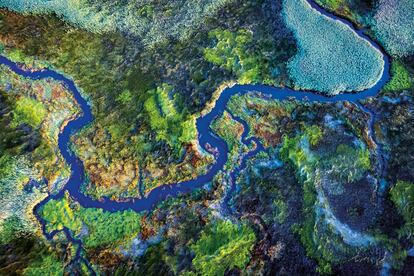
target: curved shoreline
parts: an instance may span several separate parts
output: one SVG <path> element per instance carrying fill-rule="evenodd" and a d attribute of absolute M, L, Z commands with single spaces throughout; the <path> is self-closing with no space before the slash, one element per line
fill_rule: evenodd
<path fill-rule="evenodd" d="M 77 89 L 73 81 L 62 74 L 50 69 L 45 69 L 38 71 L 33 71 L 21 69 L 18 64 L 0 55 L 0 64 L 4 64 L 17 74 L 32 80 L 50 78 L 62 82 L 72 93 L 82 112 L 79 116 L 68 122 L 58 137 L 58 147 L 64 159 L 71 166 L 71 174 L 69 180 L 61 191 L 54 195 L 50 194 L 34 207 L 34 213 L 41 225 L 46 238 L 50 240 L 58 231 L 46 232 L 46 222 L 39 214 L 39 210 L 51 199 L 60 199 L 67 190 L 72 198 L 85 208 L 99 208 L 112 212 L 130 209 L 138 212 L 152 209 L 159 203 L 168 198 L 200 188 L 213 179 L 223 169 L 228 157 L 228 146 L 226 142 L 212 132 L 210 127 L 211 123 L 225 111 L 228 102 L 233 95 L 240 95 L 256 91 L 266 95 L 271 99 L 282 100 L 293 98 L 299 101 L 311 102 L 330 103 L 341 101 L 348 101 L 353 103 L 365 112 L 369 113 L 370 117 L 368 124 L 370 134 L 377 146 L 377 154 L 380 154 L 380 147 L 376 141 L 373 129 L 374 114 L 362 106 L 359 101 L 376 95 L 389 79 L 389 58 L 379 45 L 373 41 L 360 30 L 356 30 L 352 24 L 345 20 L 329 13 L 321 8 L 312 0 L 308 0 L 312 7 L 326 16 L 339 21 L 348 26 L 359 36 L 366 40 L 382 53 L 384 61 L 383 75 L 373 87 L 357 93 L 346 93 L 333 96 L 325 96 L 315 92 L 294 90 L 289 88 L 279 88 L 262 85 L 236 85 L 224 89 L 212 106 L 210 111 L 195 120 L 198 133 L 198 144 L 205 149 L 208 144 L 217 149 L 218 154 L 215 161 L 206 174 L 200 175 L 194 179 L 177 183 L 161 185 L 154 189 L 143 199 L 128 198 L 124 201 L 120 202 L 104 198 L 98 201 L 90 198 L 80 191 L 85 179 L 85 173 L 83 163 L 69 147 L 71 137 L 73 133 L 80 130 L 93 121 L 93 117 L 90 106 Z M 255 138 L 246 139 L 249 129 L 246 123 L 232 115 L 236 120 L 241 122 L 245 128 L 242 137 L 242 143 L 248 144 L 254 141 L 257 145 L 255 149 L 245 154 L 240 165 L 230 173 L 230 179 L 234 178 L 245 166 L 248 159 L 263 149 L 259 141 Z M 64 227 L 63 231 L 71 242 L 79 245 L 75 259 L 81 259 L 81 242 L 70 235 L 70 231 Z M 232 183 L 229 191 L 223 200 L 226 201 L 234 188 L 234 183 Z"/>

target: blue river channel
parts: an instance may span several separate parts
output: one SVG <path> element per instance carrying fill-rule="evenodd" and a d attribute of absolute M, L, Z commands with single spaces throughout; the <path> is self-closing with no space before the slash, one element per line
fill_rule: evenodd
<path fill-rule="evenodd" d="M 210 112 L 204 116 L 197 119 L 196 124 L 198 134 L 199 144 L 207 151 L 207 144 L 216 149 L 215 161 L 206 174 L 201 175 L 194 179 L 173 184 L 167 184 L 159 186 L 142 198 L 128 198 L 121 202 L 105 198 L 98 200 L 92 199 L 81 192 L 81 186 L 85 180 L 85 172 L 83 162 L 75 155 L 70 146 L 70 136 L 92 122 L 94 118 L 89 104 L 83 97 L 72 80 L 62 74 L 50 69 L 44 69 L 37 71 L 25 70 L 18 64 L 0 55 L 0 63 L 7 66 L 18 75 L 34 80 L 50 78 L 63 83 L 73 94 L 82 111 L 80 115 L 68 123 L 60 134 L 58 140 L 58 144 L 60 152 L 71 169 L 71 176 L 62 190 L 56 194 L 51 194 L 34 208 L 34 213 L 41 224 L 46 238 L 51 239 L 58 231 L 47 233 L 45 227 L 46 221 L 38 215 L 40 209 L 51 199 L 60 199 L 67 190 L 73 199 L 80 203 L 85 208 L 101 208 L 110 212 L 129 209 L 137 211 L 151 210 L 159 203 L 169 197 L 173 197 L 200 188 L 211 181 L 223 168 L 228 159 L 228 147 L 225 141 L 213 133 L 210 126 L 215 119 L 222 115 L 230 98 L 234 95 L 241 95 L 252 91 L 259 92 L 271 99 L 283 100 L 293 98 L 299 101 L 326 103 L 333 103 L 341 101 L 348 101 L 353 103 L 370 115 L 369 130 L 371 136 L 376 142 L 373 126 L 375 115 L 362 105 L 359 101 L 376 95 L 389 79 L 389 58 L 380 47 L 360 30 L 356 30 L 349 22 L 325 11 L 312 1 L 308 0 L 312 7 L 328 17 L 338 20 L 352 28 L 357 34 L 367 40 L 377 49 L 383 53 L 384 67 L 382 78 L 371 88 L 357 93 L 346 93 L 333 96 L 326 96 L 310 91 L 296 91 L 289 88 L 278 88 L 261 85 L 236 85 L 224 90 Z M 247 159 L 264 149 L 257 138 L 246 139 L 249 132 L 249 126 L 238 117 L 232 117 L 244 125 L 244 131 L 242 138 L 242 142 L 249 145 L 253 142 L 257 145 L 255 149 L 245 155 L 240 165 L 230 174 L 231 180 L 245 167 Z M 83 258 L 80 255 L 81 242 L 71 236 L 70 231 L 64 227 L 63 231 L 70 242 L 78 245 L 77 254 L 77 259 Z M 378 157 L 380 157 L 380 146 L 377 142 Z M 226 197 L 232 192 L 234 185 Z"/>

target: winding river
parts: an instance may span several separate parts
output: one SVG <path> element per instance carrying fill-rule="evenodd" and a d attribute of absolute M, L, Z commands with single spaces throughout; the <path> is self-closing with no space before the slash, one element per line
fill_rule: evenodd
<path fill-rule="evenodd" d="M 52 199 L 60 199 L 67 190 L 73 199 L 80 203 L 85 208 L 100 208 L 112 212 L 129 209 L 137 211 L 150 210 L 157 204 L 169 197 L 174 197 L 182 193 L 186 193 L 199 188 L 211 181 L 223 169 L 228 157 L 228 147 L 225 141 L 213 133 L 210 128 L 211 123 L 226 110 L 226 106 L 230 98 L 234 95 L 241 95 L 249 92 L 256 91 L 268 96 L 272 99 L 282 100 L 292 98 L 300 101 L 324 103 L 334 103 L 340 101 L 348 101 L 353 103 L 363 111 L 369 114 L 370 118 L 368 123 L 369 133 L 376 143 L 373 127 L 375 115 L 361 104 L 360 100 L 375 96 L 389 79 L 389 62 L 388 57 L 380 47 L 360 30 L 356 30 L 349 22 L 325 11 L 312 1 L 309 0 L 311 6 L 322 14 L 349 26 L 361 37 L 369 41 L 373 47 L 380 50 L 383 56 L 385 66 L 381 79 L 371 88 L 358 93 L 347 93 L 334 96 L 324 96 L 315 92 L 307 91 L 297 91 L 287 88 L 278 88 L 261 85 L 235 85 L 224 90 L 210 112 L 204 116 L 197 119 L 196 126 L 198 133 L 199 144 L 206 150 L 208 144 L 217 149 L 216 160 L 207 173 L 194 179 L 178 183 L 159 186 L 151 191 L 147 196 L 140 199 L 130 198 L 120 202 L 105 198 L 101 200 L 95 200 L 82 193 L 80 188 L 85 179 L 85 170 L 82 162 L 70 148 L 70 138 L 72 134 L 78 131 L 93 121 L 91 108 L 81 94 L 72 80 L 62 74 L 50 69 L 44 69 L 40 71 L 23 70 L 20 65 L 0 55 L 0 64 L 4 64 L 17 74 L 33 80 L 49 78 L 62 82 L 73 94 L 82 111 L 80 115 L 68 123 L 58 137 L 58 144 L 60 152 L 71 169 L 71 175 L 64 188 L 57 194 L 50 194 L 34 208 L 34 213 L 41 224 L 46 238 L 51 239 L 58 231 L 47 233 L 45 227 L 46 221 L 38 215 L 39 209 Z M 249 131 L 248 125 L 238 117 L 232 117 L 244 125 L 244 131 L 241 142 L 248 145 L 255 141 L 257 148 L 245 155 L 240 165 L 230 174 L 231 180 L 245 167 L 247 159 L 264 149 L 257 138 L 246 139 Z M 63 231 L 71 242 L 78 245 L 77 258 L 82 258 L 80 252 L 81 245 L 80 241 L 71 237 L 69 230 L 65 228 Z M 379 159 L 381 159 L 380 146 L 377 142 L 376 148 Z M 378 166 L 383 167 L 382 160 Z M 234 183 L 230 190 L 234 188 Z"/>

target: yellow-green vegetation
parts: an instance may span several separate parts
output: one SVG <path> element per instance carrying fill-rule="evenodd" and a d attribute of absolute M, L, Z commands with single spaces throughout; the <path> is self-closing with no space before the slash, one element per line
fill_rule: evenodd
<path fill-rule="evenodd" d="M 405 67 L 404 64 L 399 61 L 396 61 L 391 64 L 391 78 L 389 82 L 383 87 L 386 92 L 399 91 L 410 89 L 413 85 L 412 80 L 408 71 Z"/>
<path fill-rule="evenodd" d="M 214 47 L 204 49 L 204 58 L 208 61 L 222 67 L 231 72 L 237 77 L 238 82 L 242 84 L 253 83 L 261 81 L 264 81 L 263 76 L 263 65 L 258 54 L 252 52 L 251 45 L 253 42 L 252 33 L 243 29 L 236 32 L 232 32 L 228 30 L 216 29 L 209 32 L 209 38 L 215 41 Z"/>
<path fill-rule="evenodd" d="M 65 227 L 72 231 L 77 236 L 81 236 L 84 243 L 85 248 L 91 248 L 109 246 L 117 246 L 120 242 L 127 241 L 136 236 L 140 231 L 141 219 L 141 215 L 131 210 L 115 212 L 113 213 L 93 208 L 82 208 L 79 204 L 72 202 L 71 198 L 67 194 L 62 199 L 56 200 L 51 200 L 44 205 L 40 212 L 41 216 L 47 221 L 47 231 L 60 230 Z"/>
<path fill-rule="evenodd" d="M 22 220 L 15 215 L 14 215 L 2 220 L 0 223 L 0 244 L 6 244 L 10 242 L 12 240 L 19 237 L 25 230 L 25 226 L 23 224 Z"/>
<path fill-rule="evenodd" d="M 323 159 L 322 166 L 330 169 L 330 175 L 336 180 L 344 182 L 352 182 L 358 180 L 362 177 L 365 172 L 371 168 L 370 154 L 368 149 L 354 148 L 344 144 L 341 144 L 336 147 L 336 152 L 328 157 Z"/>
<path fill-rule="evenodd" d="M 316 0 L 316 1 L 318 4 L 331 10 L 336 10 L 341 7 L 344 3 L 344 0 Z"/>
<path fill-rule="evenodd" d="M 195 253 L 195 257 L 193 260 L 193 264 L 197 272 L 203 275 L 224 275 L 225 272 L 230 269 L 235 268 L 243 269 L 249 261 L 250 252 L 256 239 L 254 232 L 251 228 L 244 224 L 240 225 L 234 224 L 231 222 L 226 220 L 224 221 L 217 221 L 205 229 L 202 233 L 200 239 L 195 242 L 191 247 Z"/>
<path fill-rule="evenodd" d="M 314 155 L 309 152 L 309 146 L 306 146 L 306 144 L 310 144 L 315 147 L 320 141 L 322 137 L 323 133 L 321 129 L 315 125 L 310 126 L 304 126 L 303 133 L 302 135 L 298 135 L 292 138 L 285 136 L 282 146 L 280 150 L 280 154 L 283 159 L 292 162 L 297 168 L 301 168 L 301 174 L 304 174 L 307 178 L 307 175 L 314 175 L 313 167 L 317 159 Z"/>
<path fill-rule="evenodd" d="M 150 91 L 150 97 L 145 101 L 144 106 L 149 118 L 150 125 L 152 130 L 155 131 L 158 140 L 164 140 L 170 147 L 174 148 L 177 153 L 180 150 L 183 143 L 188 143 L 196 138 L 195 118 L 189 114 L 185 109 L 180 112 L 177 110 L 176 105 L 178 105 L 174 100 L 170 98 L 172 89 L 171 85 L 164 84 L 160 87 L 158 87 L 154 90 Z"/>
<path fill-rule="evenodd" d="M 74 212 L 70 206 L 70 199 L 66 194 L 66 197 L 61 200 L 51 200 L 44 206 L 42 210 L 42 214 L 48 222 L 48 228 L 51 229 L 61 230 L 65 227 L 72 230 L 79 229 L 81 228 L 82 224 L 77 216 L 75 219 Z"/>
<path fill-rule="evenodd" d="M 130 90 L 126 89 L 128 90 L 125 90 L 118 96 L 117 101 L 118 101 L 123 104 L 125 105 L 129 103 L 130 103 L 133 98 L 133 97 Z"/>
<path fill-rule="evenodd" d="M 23 96 L 18 99 L 15 104 L 15 111 L 13 121 L 14 124 L 17 125 L 24 123 L 28 124 L 33 127 L 37 127 L 41 124 L 45 117 L 47 112 L 46 109 L 42 103 L 31 98 Z"/>
<path fill-rule="evenodd" d="M 1 150 L 0 163 L 0 179 L 2 180 L 6 179 L 14 173 L 14 161 L 12 157 L 8 154 L 7 154 L 2 151 Z"/>
<path fill-rule="evenodd" d="M 315 125 L 313 125 L 311 126 L 305 127 L 305 128 L 304 132 L 308 139 L 310 144 L 313 146 L 316 146 L 319 142 L 322 139 L 323 135 L 321 128 Z"/>
<path fill-rule="evenodd" d="M 401 230 L 399 235 L 409 237 L 414 243 L 414 237 L 413 239 L 414 231 L 414 184 L 409 182 L 403 181 L 397 181 L 397 183 L 392 187 L 390 191 L 391 199 L 397 208 L 398 212 L 402 215 L 405 221 L 405 224 Z"/>
<path fill-rule="evenodd" d="M 44 256 L 40 259 L 33 262 L 25 269 L 23 275 L 30 276 L 48 275 L 49 276 L 59 276 L 64 274 L 64 269 L 63 262 L 60 260 L 58 258 L 54 253 L 50 252 L 51 253 Z"/>

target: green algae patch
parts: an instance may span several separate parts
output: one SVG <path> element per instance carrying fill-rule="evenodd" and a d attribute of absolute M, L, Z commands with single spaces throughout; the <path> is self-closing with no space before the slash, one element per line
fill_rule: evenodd
<path fill-rule="evenodd" d="M 76 236 L 81 238 L 84 243 L 85 248 L 92 248 L 115 245 L 120 242 L 130 239 L 137 235 L 140 231 L 141 219 L 141 215 L 131 210 L 121 211 L 112 213 L 101 209 L 93 208 L 83 208 L 78 204 L 73 202 L 67 193 L 63 198 L 56 200 L 52 199 L 44 205 L 39 214 L 47 221 L 47 231 L 61 230 L 65 227 L 69 229 Z"/>
<path fill-rule="evenodd" d="M 341 7 L 341 5 L 345 2 L 342 0 L 317 0 L 316 2 L 321 5 L 324 6 L 328 7 L 331 10 L 335 10 Z"/>
<path fill-rule="evenodd" d="M 239 83 L 244 84 L 258 81 L 261 77 L 260 66 L 260 61 L 258 58 L 247 51 L 247 46 L 252 43 L 252 33 L 246 30 L 240 30 L 237 32 L 231 32 L 227 30 L 217 29 L 209 32 L 209 37 L 215 39 L 217 43 L 214 47 L 204 49 L 204 56 L 206 60 L 217 65 L 221 66 L 227 70 L 232 72 L 237 76 Z"/>
<path fill-rule="evenodd" d="M 219 221 L 203 231 L 200 238 L 195 244 L 191 246 L 195 253 L 195 257 L 192 262 L 197 272 L 198 272 L 202 275 L 223 275 L 228 270 L 236 267 L 242 270 L 246 266 L 249 260 L 251 250 L 256 239 L 255 235 L 252 229 L 246 225 L 238 225 L 228 221 Z"/>
<path fill-rule="evenodd" d="M 404 90 L 409 89 L 412 87 L 412 81 L 410 75 L 408 71 L 402 63 L 398 61 L 396 61 L 392 63 L 391 68 L 391 79 L 384 87 L 384 91 L 389 92 L 396 91 L 400 91 Z"/>
<path fill-rule="evenodd" d="M 392 187 L 390 191 L 391 199 L 398 211 L 404 219 L 405 223 L 399 232 L 400 236 L 404 237 L 408 237 L 414 243 L 413 233 L 414 235 L 414 184 L 409 182 L 403 181 L 397 181 L 397 183 Z"/>
<path fill-rule="evenodd" d="M 178 106 L 178 100 L 169 98 L 173 88 L 167 84 L 163 84 L 162 86 L 150 91 L 149 90 L 150 96 L 144 103 L 144 108 L 148 116 L 151 129 L 155 132 L 158 140 L 163 140 L 178 153 L 183 143 L 188 143 L 196 139 L 196 135 L 195 120 L 194 116 L 191 116 L 186 109 L 179 110 L 175 107 Z"/>
<path fill-rule="evenodd" d="M 42 122 L 46 116 L 47 112 L 46 109 L 42 103 L 28 97 L 20 97 L 16 102 L 15 107 L 15 111 L 13 121 L 16 125 L 23 123 L 25 123 L 33 127 L 38 127 Z"/>
<path fill-rule="evenodd" d="M 63 262 L 59 260 L 55 254 L 52 254 L 48 255 L 43 257 L 43 258 L 32 263 L 24 270 L 23 275 L 28 276 L 48 275 L 52 276 L 56 275 L 56 276 L 65 274 L 64 273 L 64 267 Z"/>
<path fill-rule="evenodd" d="M 286 24 L 293 32 L 297 41 L 298 52 L 289 62 L 288 67 L 290 76 L 296 88 L 321 92 L 333 95 L 341 92 L 360 91 L 374 86 L 381 77 L 384 69 L 384 62 L 382 58 L 382 54 L 367 41 L 360 37 L 348 26 L 339 21 L 326 17 L 316 10 L 306 1 L 284 0 L 283 5 L 283 14 Z"/>
<path fill-rule="evenodd" d="M 203 55 L 205 60 L 212 63 L 229 72 L 230 71 L 239 84 L 261 83 L 273 85 L 276 83 L 275 79 L 279 73 L 272 63 L 275 58 L 271 57 L 274 53 L 270 54 L 272 50 L 270 45 L 264 43 L 258 44 L 251 30 L 241 29 L 234 31 L 219 28 L 210 31 L 208 35 L 211 42 L 209 47 L 203 49 Z"/>

